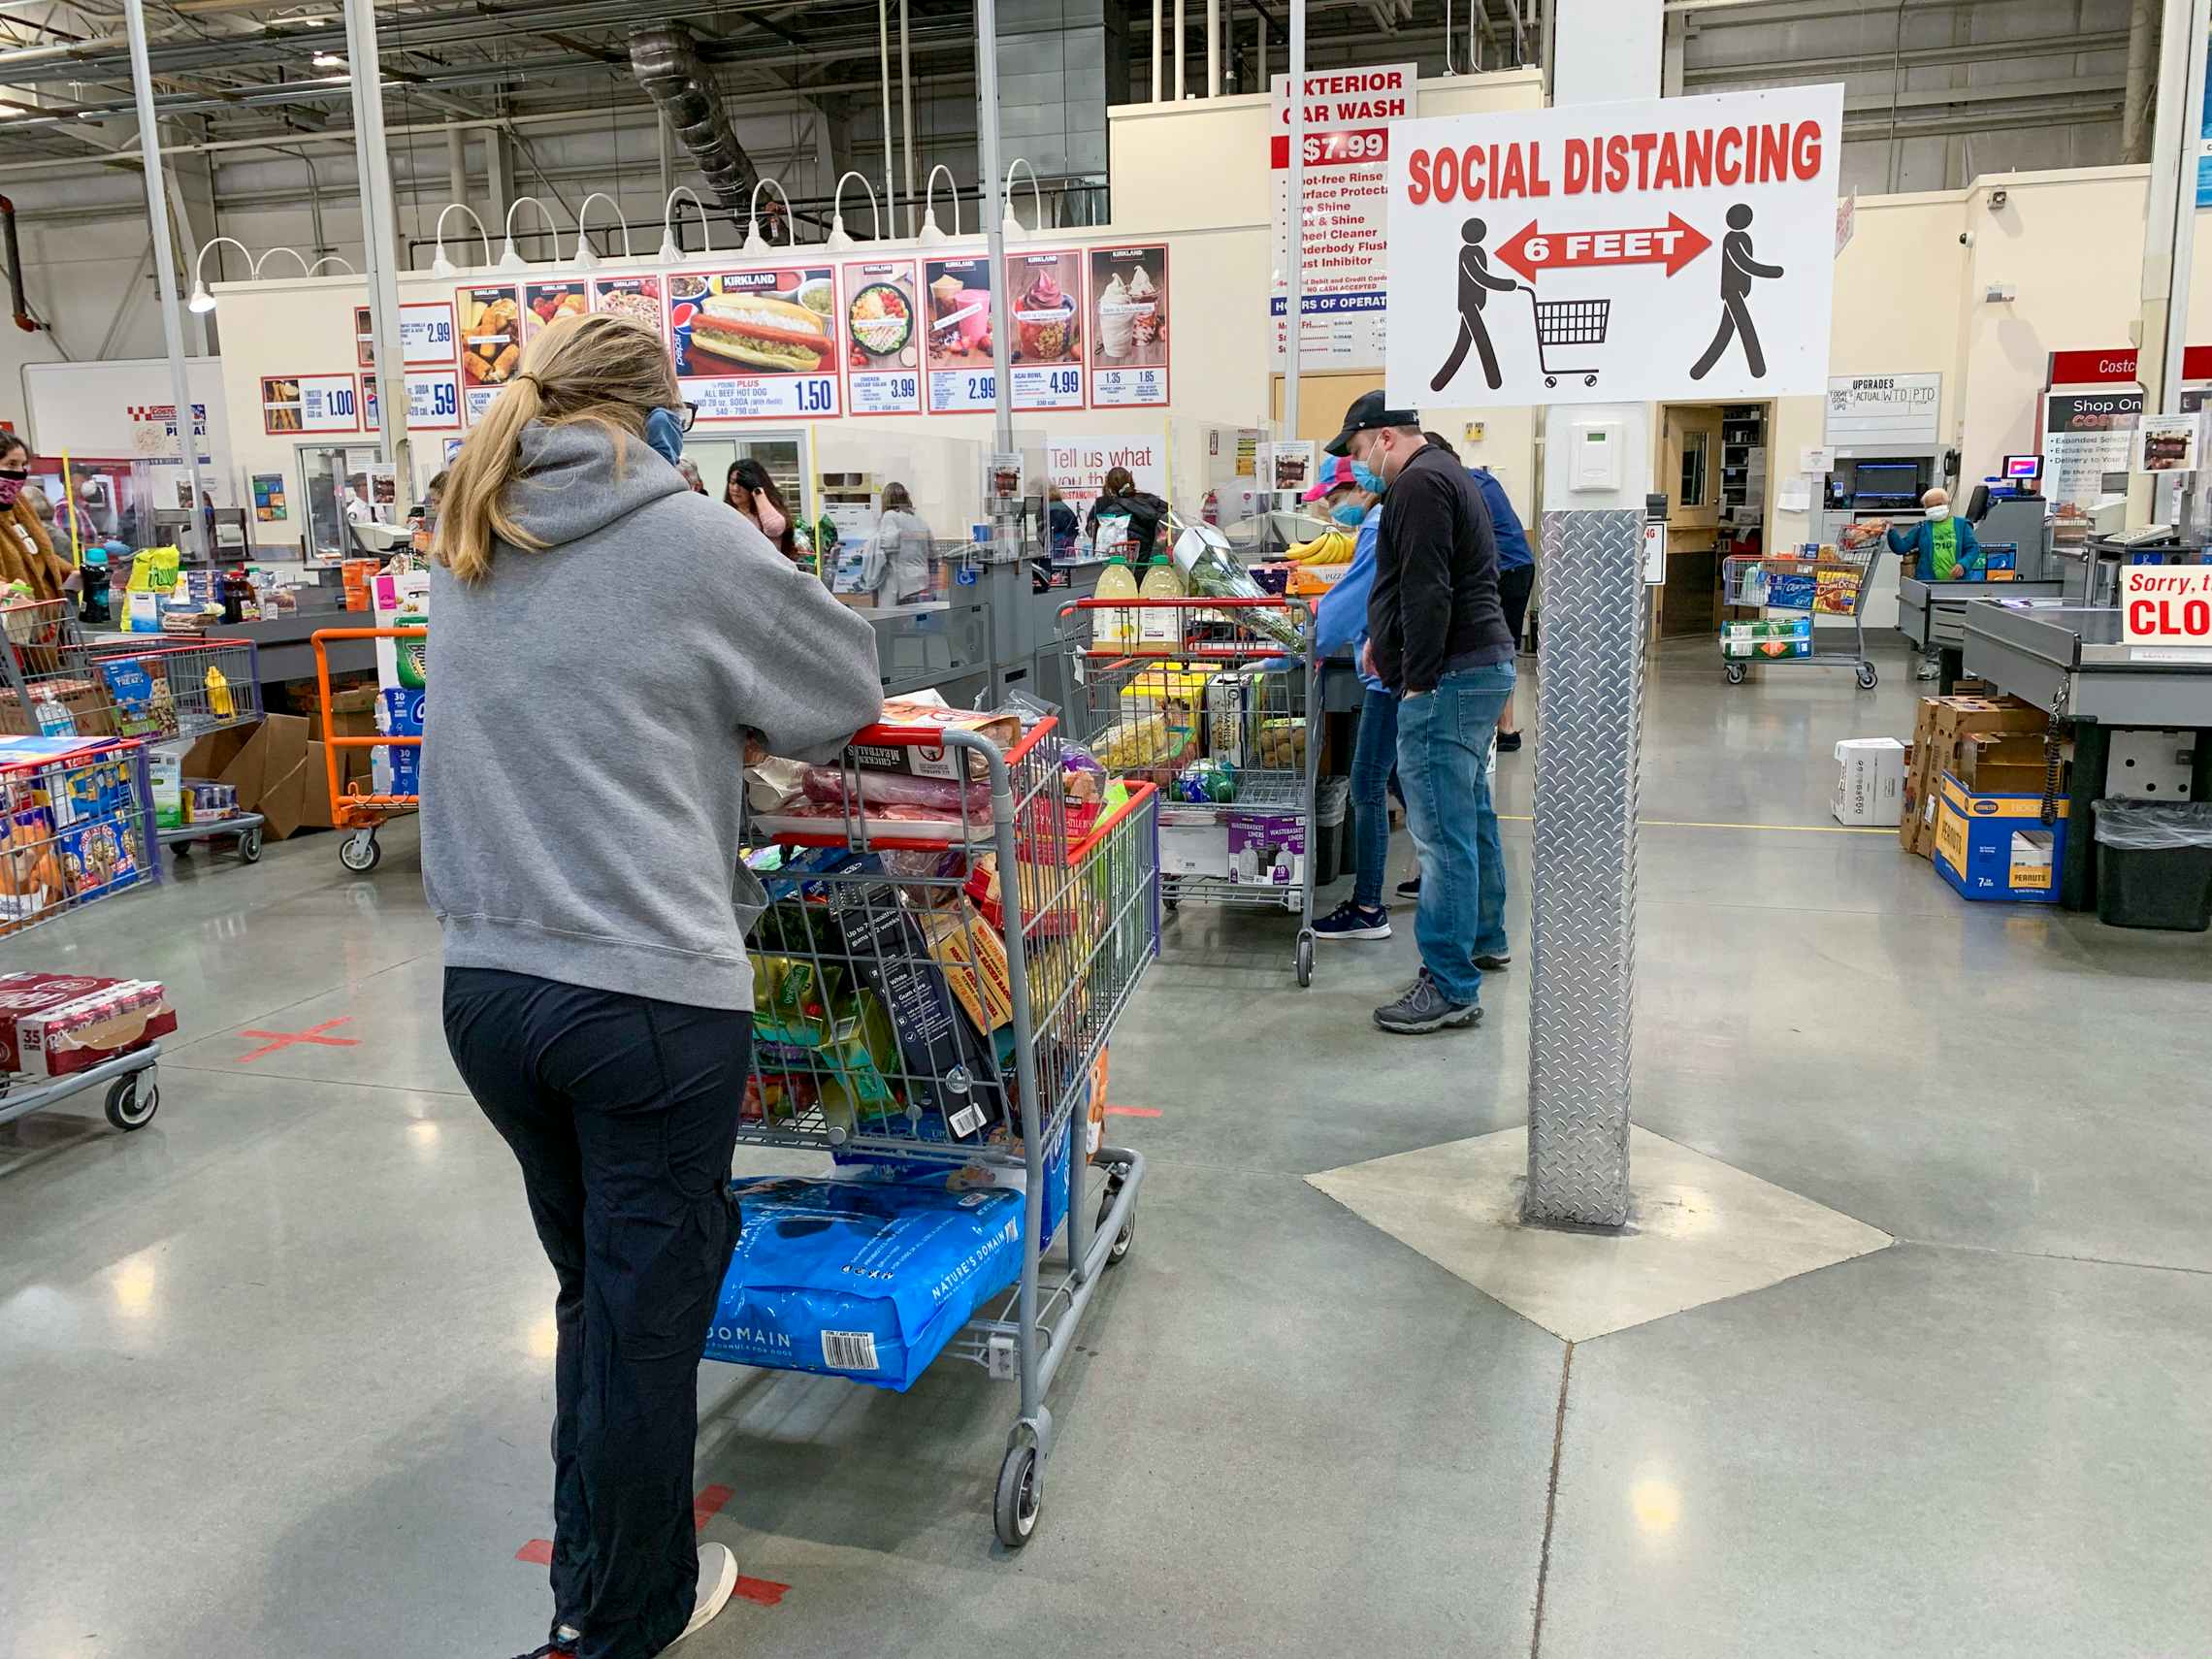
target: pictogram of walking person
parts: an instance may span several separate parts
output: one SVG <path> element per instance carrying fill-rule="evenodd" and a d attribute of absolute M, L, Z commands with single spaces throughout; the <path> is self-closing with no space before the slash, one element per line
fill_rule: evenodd
<path fill-rule="evenodd" d="M 1766 364 L 1761 344 L 1746 303 L 1754 277 L 1776 278 L 1784 275 L 1783 268 L 1755 260 L 1748 229 L 1754 215 L 1748 205 L 1739 203 L 1730 208 L 1726 216 L 1729 229 L 1722 245 L 1721 279 L 1722 318 L 1711 343 L 1690 372 L 1692 379 L 1702 379 L 1718 361 L 1733 336 L 1740 335 L 1747 368 L 1754 378 L 1764 378 Z"/>
<path fill-rule="evenodd" d="M 1495 351 L 1482 317 L 1488 292 L 1512 292 L 1517 285 L 1512 278 L 1493 276 L 1481 243 L 1487 231 L 1483 219 L 1470 217 L 1462 226 L 1463 245 L 1459 252 L 1457 301 L 1460 322 L 1457 338 L 1449 356 L 1432 380 L 1432 391 L 1442 393 L 1462 367 L 1471 344 L 1479 349 L 1487 384 L 1493 391 L 1501 387 L 1502 377 Z"/>

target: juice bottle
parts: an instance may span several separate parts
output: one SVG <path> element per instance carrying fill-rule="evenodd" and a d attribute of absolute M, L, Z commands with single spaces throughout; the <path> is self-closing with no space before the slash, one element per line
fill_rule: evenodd
<path fill-rule="evenodd" d="M 1141 619 L 1139 648 L 1149 652 L 1168 652 L 1179 650 L 1184 643 L 1182 624 L 1186 613 L 1179 607 L 1143 608 L 1136 613 Z M 1164 553 L 1153 557 L 1139 590 L 1141 597 L 1148 600 L 1181 599 L 1187 595 L 1185 585 L 1172 561 Z"/>
<path fill-rule="evenodd" d="M 1138 644 L 1137 611 L 1116 607 L 1094 611 L 1093 643 L 1099 649 L 1126 650 Z M 1110 560 L 1100 574 L 1094 593 L 1098 600 L 1132 600 L 1140 597 L 1139 584 L 1126 560 L 1118 556 Z"/>

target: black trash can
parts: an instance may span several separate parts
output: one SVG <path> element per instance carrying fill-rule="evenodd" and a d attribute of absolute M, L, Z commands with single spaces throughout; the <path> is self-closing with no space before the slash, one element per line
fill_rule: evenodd
<path fill-rule="evenodd" d="M 2096 837 L 2098 844 L 2098 913 L 2100 921 L 2110 926 L 2153 929 L 2204 931 L 2212 927 L 2212 802 L 2112 799 L 2096 804 Z"/>

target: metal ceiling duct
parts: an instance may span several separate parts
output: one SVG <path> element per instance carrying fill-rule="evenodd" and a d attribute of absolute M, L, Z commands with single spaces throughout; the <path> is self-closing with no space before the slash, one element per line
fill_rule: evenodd
<path fill-rule="evenodd" d="M 695 159 L 718 203 L 734 215 L 744 211 L 757 178 L 756 170 L 736 139 L 710 72 L 699 55 L 694 35 L 679 23 L 634 32 L 628 43 L 633 72 L 637 82 L 654 101 Z"/>

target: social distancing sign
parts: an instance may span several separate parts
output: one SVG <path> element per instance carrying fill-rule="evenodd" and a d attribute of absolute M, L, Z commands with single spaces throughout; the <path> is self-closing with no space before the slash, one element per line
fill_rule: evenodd
<path fill-rule="evenodd" d="M 1386 382 L 1393 405 L 1457 407 L 1821 395 L 1827 387 L 1842 87 L 1829 85 L 1404 121 L 1392 130 L 1389 158 Z"/>

